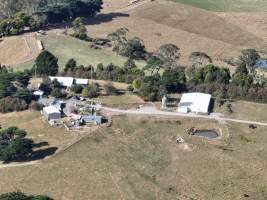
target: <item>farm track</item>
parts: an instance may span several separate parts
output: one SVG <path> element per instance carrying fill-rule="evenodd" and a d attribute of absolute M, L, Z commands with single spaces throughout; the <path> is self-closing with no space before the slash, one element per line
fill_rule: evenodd
<path fill-rule="evenodd" d="M 135 115 L 148 115 L 157 116 L 176 117 L 194 118 L 198 118 L 214 120 L 221 122 L 231 122 L 245 124 L 252 124 L 262 126 L 266 126 L 267 128 L 267 123 L 265 122 L 252 121 L 240 119 L 226 118 L 219 115 L 214 114 L 210 115 L 201 115 L 190 113 L 191 114 L 186 114 L 175 112 L 170 112 L 162 111 L 158 110 L 153 107 L 142 108 L 139 110 L 125 110 L 110 108 L 106 107 L 102 107 L 103 110 L 109 112 L 118 114 Z"/>

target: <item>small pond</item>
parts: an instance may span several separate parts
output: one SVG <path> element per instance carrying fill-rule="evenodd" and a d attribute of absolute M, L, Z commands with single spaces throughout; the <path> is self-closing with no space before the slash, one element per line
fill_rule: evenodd
<path fill-rule="evenodd" d="M 200 130 L 193 133 L 194 136 L 205 137 L 209 139 L 214 139 L 218 137 L 220 135 L 214 131 L 208 130 Z"/>

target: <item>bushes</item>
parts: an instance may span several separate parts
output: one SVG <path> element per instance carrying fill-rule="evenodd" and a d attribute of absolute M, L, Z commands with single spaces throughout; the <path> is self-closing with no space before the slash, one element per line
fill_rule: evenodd
<path fill-rule="evenodd" d="M 0 113 L 4 113 L 16 111 L 22 111 L 27 109 L 28 107 L 28 105 L 25 100 L 18 98 L 10 97 L 7 97 L 0 99 Z"/>
<path fill-rule="evenodd" d="M 117 95 L 118 94 L 118 90 L 114 87 L 112 83 L 107 83 L 109 84 L 105 84 L 104 87 L 105 93 L 108 95 Z"/>
<path fill-rule="evenodd" d="M 78 94 L 82 93 L 83 87 L 81 85 L 77 85 L 76 84 L 72 85 L 72 87 L 70 89 L 71 91 L 77 94 Z"/>
<path fill-rule="evenodd" d="M 82 91 L 82 96 L 85 97 L 94 98 L 98 96 L 99 90 L 99 86 L 96 84 L 92 84 L 90 85 L 85 87 Z"/>
<path fill-rule="evenodd" d="M 29 108 L 32 110 L 37 111 L 41 111 L 43 107 L 43 105 L 35 101 L 34 101 L 30 104 Z"/>
<path fill-rule="evenodd" d="M 24 28 L 29 28 L 30 32 L 31 31 L 35 30 L 41 26 L 39 22 L 34 18 L 22 12 L 19 12 L 9 18 L 3 19 L 5 20 L 0 21 L 0 35 L 5 36 L 13 35 L 17 35 L 21 33 L 26 29 Z"/>
<path fill-rule="evenodd" d="M 54 200 L 49 197 L 44 195 L 31 196 L 28 196 L 23 193 L 19 191 L 17 192 L 8 193 L 0 195 L 0 200 Z"/>
<path fill-rule="evenodd" d="M 56 98 L 62 98 L 66 96 L 66 94 L 62 92 L 63 91 L 59 88 L 56 88 L 52 89 L 51 95 Z"/>

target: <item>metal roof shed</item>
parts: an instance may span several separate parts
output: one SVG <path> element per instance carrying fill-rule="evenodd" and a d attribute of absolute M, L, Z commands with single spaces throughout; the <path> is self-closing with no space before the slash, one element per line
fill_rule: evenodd
<path fill-rule="evenodd" d="M 76 84 L 79 85 L 88 85 L 89 84 L 89 80 L 87 79 L 82 79 L 76 78 L 75 81 Z"/>
<path fill-rule="evenodd" d="M 187 94 L 183 94 L 180 102 L 178 106 L 178 112 L 187 112 L 204 113 L 208 113 L 211 99 L 211 95 L 210 94 L 200 93 L 185 93 Z"/>
<path fill-rule="evenodd" d="M 61 117 L 61 113 L 56 107 L 52 106 L 46 106 L 48 107 L 44 107 L 42 113 L 48 120 L 53 120 L 62 118 Z"/>
<path fill-rule="evenodd" d="M 49 79 L 52 81 L 56 79 L 61 85 L 61 86 L 66 87 L 71 87 L 73 84 L 74 78 L 72 77 L 57 77 L 49 76 Z"/>

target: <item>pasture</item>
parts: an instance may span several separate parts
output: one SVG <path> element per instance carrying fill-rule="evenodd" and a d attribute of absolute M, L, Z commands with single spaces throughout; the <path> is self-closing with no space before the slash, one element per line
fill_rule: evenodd
<path fill-rule="evenodd" d="M 66 63 L 70 58 L 74 58 L 77 62 L 78 65 L 82 65 L 86 66 L 90 65 L 97 66 L 97 64 L 102 63 L 105 65 L 112 63 L 119 66 L 123 66 L 123 65 L 126 60 L 126 58 L 117 55 L 110 50 L 104 49 L 100 49 L 96 50 L 89 47 L 89 43 L 87 42 L 76 39 L 69 36 L 60 35 L 53 33 L 51 33 L 45 36 L 40 36 L 39 38 L 43 43 L 45 49 L 53 53 L 58 59 L 58 63 L 61 71 L 63 69 Z M 28 69 L 32 67 L 34 63 L 34 60 L 30 60 L 30 61 L 16 65 L 15 68 L 18 69 Z M 144 63 L 137 61 L 136 64 L 141 67 L 145 64 Z"/>
<path fill-rule="evenodd" d="M 101 129 L 80 141 L 70 148 L 39 164 L 24 167 L 0 169 L 0 193 L 21 189 L 25 193 L 38 193 L 47 194 L 56 199 L 80 200 L 89 199 L 164 199 L 202 199 L 209 200 L 240 199 L 246 197 L 250 199 L 265 200 L 267 193 L 267 174 L 265 168 L 267 162 L 266 155 L 267 151 L 264 147 L 267 141 L 266 128 L 250 129 L 245 125 L 233 124 L 221 125 L 214 121 L 181 119 L 167 119 L 122 116 L 113 118 L 112 127 Z M 224 136 L 222 141 L 212 141 L 187 135 L 186 130 L 193 126 L 205 128 L 217 127 L 222 129 Z M 181 135 L 187 144 L 187 148 L 176 143 L 176 138 Z"/>

